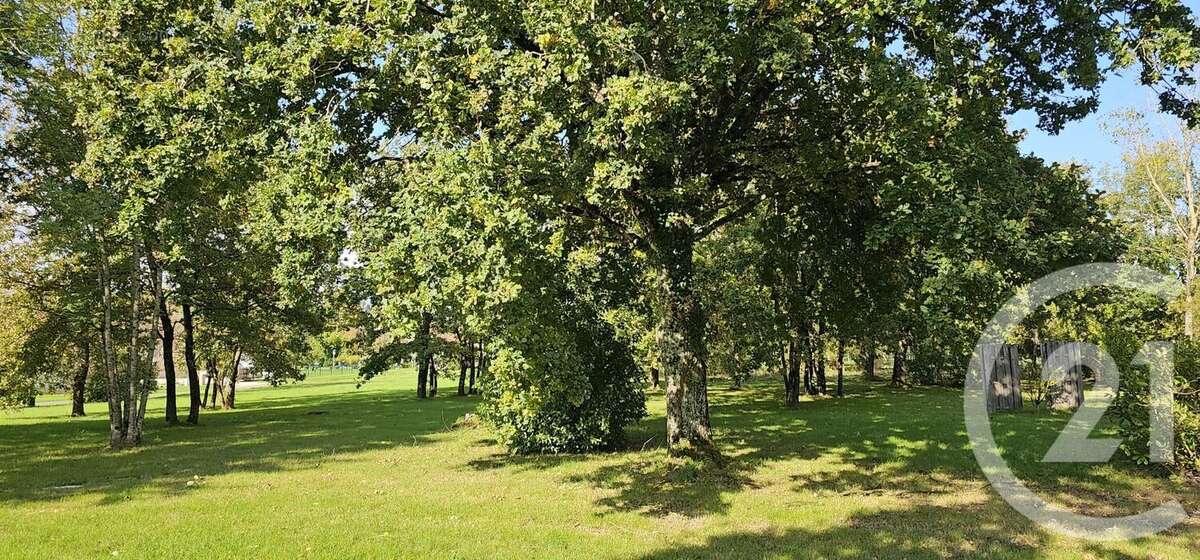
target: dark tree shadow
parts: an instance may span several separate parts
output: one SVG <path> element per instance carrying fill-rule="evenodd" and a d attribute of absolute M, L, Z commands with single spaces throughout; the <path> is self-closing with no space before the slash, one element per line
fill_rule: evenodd
<path fill-rule="evenodd" d="M 778 530 L 768 528 L 760 531 L 732 533 L 707 539 L 703 544 L 675 547 L 642 556 L 643 560 L 757 559 L 761 558 L 802 559 L 850 558 L 857 559 L 989 558 L 1028 559 L 1045 557 L 1046 538 L 1013 538 L 1017 534 L 1026 534 L 1014 516 L 994 507 L 978 506 L 968 512 L 935 506 L 920 506 L 852 516 L 839 526 L 827 530 L 815 531 L 798 529 Z M 960 518 L 965 514 L 980 523 L 968 526 L 944 521 Z"/>
<path fill-rule="evenodd" d="M 856 520 L 859 526 L 908 525 L 928 514 L 964 519 L 983 527 L 1002 515 L 1025 520 L 991 492 L 975 460 L 965 432 L 961 391 L 936 388 L 896 388 L 854 380 L 847 385 L 848 396 L 806 398 L 799 407 L 788 409 L 772 383 L 764 381 L 751 388 L 734 391 L 716 388 L 711 391 L 711 418 L 726 464 L 667 458 L 660 444 L 666 421 L 659 415 L 647 419 L 629 430 L 629 448 L 595 465 L 594 458 L 571 456 L 539 457 L 492 456 L 470 462 L 467 468 L 562 469 L 564 482 L 587 483 L 602 491 L 595 502 L 602 512 L 635 512 L 652 517 L 729 515 L 734 494 L 759 490 L 819 496 L 833 500 L 885 495 L 910 503 L 913 507 Z M 999 414 L 992 420 L 996 440 L 1011 467 L 1031 488 L 1054 502 L 1096 515 L 1125 515 L 1154 507 L 1168 496 L 1179 497 L 1189 511 L 1200 509 L 1196 488 L 1181 489 L 1164 479 L 1146 487 L 1147 474 L 1126 461 L 1098 465 L 1041 463 L 1041 459 L 1070 415 L 1039 412 Z M 747 534 L 730 540 L 744 539 L 745 549 L 731 543 L 716 548 L 737 552 L 731 557 L 759 557 L 762 546 L 797 545 L 796 558 L 838 556 L 838 534 L 811 535 L 791 533 L 782 535 Z M 867 555 L 889 547 L 919 555 L 918 537 L 882 534 L 859 550 Z M 984 511 L 957 511 L 935 505 L 938 499 L 967 492 L 988 498 Z M 781 462 L 794 471 L 783 481 L 765 479 Z M 947 533 L 949 540 L 991 542 L 991 535 L 963 536 Z M 711 557 L 699 550 L 686 550 L 671 558 Z M 936 541 L 938 529 L 925 536 Z M 1130 480 L 1144 481 L 1136 488 Z"/>

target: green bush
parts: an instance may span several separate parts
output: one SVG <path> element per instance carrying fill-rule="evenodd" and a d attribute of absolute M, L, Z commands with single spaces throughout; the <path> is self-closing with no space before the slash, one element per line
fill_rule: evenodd
<path fill-rule="evenodd" d="M 1122 337 L 1107 337 L 1105 347 L 1121 367 L 1120 392 L 1109 411 L 1117 422 L 1123 441 L 1121 450 L 1140 465 L 1149 465 L 1150 411 L 1149 371 L 1146 366 L 1135 367 L 1129 365 L 1139 347 Z M 1174 400 L 1174 462 L 1165 466 L 1177 475 L 1200 476 L 1200 389 L 1200 343 L 1193 341 L 1180 341 L 1175 345 Z"/>
<path fill-rule="evenodd" d="M 624 442 L 624 427 L 644 417 L 646 413 L 642 371 L 634 363 L 630 349 L 618 341 L 612 328 L 578 300 L 568 300 L 551 305 L 523 306 L 529 314 L 508 325 L 494 351 L 494 358 L 483 381 L 484 402 L 481 408 L 481 417 L 496 428 L 499 439 L 514 453 L 564 453 L 616 448 Z"/>

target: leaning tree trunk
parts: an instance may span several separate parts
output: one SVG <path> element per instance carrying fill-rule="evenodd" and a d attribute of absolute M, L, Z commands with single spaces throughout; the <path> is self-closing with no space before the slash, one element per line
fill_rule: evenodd
<path fill-rule="evenodd" d="M 81 350 L 82 356 L 82 362 L 79 369 L 74 377 L 72 381 L 72 409 L 71 416 L 76 417 L 85 416 L 85 395 L 87 378 L 90 370 L 91 354 L 91 339 L 85 336 L 83 338 Z"/>
<path fill-rule="evenodd" d="M 227 392 L 223 393 L 223 409 L 235 409 L 235 403 L 236 387 L 238 379 L 241 358 L 242 356 L 242 349 L 240 347 L 235 348 L 233 361 L 229 377 L 228 378 L 229 383 Z"/>
<path fill-rule="evenodd" d="M 200 383 L 196 360 L 194 338 L 194 319 L 192 313 L 192 306 L 185 302 L 182 306 L 182 321 L 184 332 L 184 352 L 185 366 L 187 370 L 189 393 L 189 411 L 186 423 L 194 425 L 198 423 L 200 409 L 203 405 L 201 394 Z"/>
<path fill-rule="evenodd" d="M 714 457 L 720 455 L 712 439 L 707 394 L 705 321 L 700 298 L 694 288 L 693 260 L 694 246 L 687 233 L 675 235 L 688 240 L 659 248 L 659 264 L 656 338 L 660 367 L 666 383 L 667 445 L 672 454 L 695 452 Z"/>
<path fill-rule="evenodd" d="M 212 390 L 213 380 L 213 376 L 206 374 L 205 377 L 205 382 L 204 393 L 202 399 L 202 407 L 207 407 L 209 402 L 209 398 L 210 390 Z"/>
<path fill-rule="evenodd" d="M 154 256 L 152 251 L 147 247 L 147 260 L 150 266 L 151 274 L 155 296 L 157 313 L 160 324 L 160 335 L 166 394 L 165 411 L 165 420 L 167 424 L 177 424 L 178 420 L 176 396 L 176 374 L 174 360 L 174 325 L 170 314 L 163 287 L 163 273 Z"/>

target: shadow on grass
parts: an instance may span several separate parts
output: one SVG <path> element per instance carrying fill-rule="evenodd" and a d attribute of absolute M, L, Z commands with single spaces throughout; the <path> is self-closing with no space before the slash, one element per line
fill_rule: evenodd
<path fill-rule="evenodd" d="M 160 416 L 149 417 L 144 447 L 115 453 L 106 450 L 108 418 L 98 414 L 70 421 L 24 422 L 0 426 L 0 502 L 53 500 L 69 492 L 101 495 L 101 504 L 121 500 L 130 492 L 151 487 L 166 493 L 177 492 L 188 478 L 240 471 L 265 472 L 312 468 L 340 460 L 339 454 L 385 448 L 428 444 L 432 435 L 449 428 L 455 420 L 474 408 L 477 399 L 448 396 L 422 401 L 408 394 L 353 390 L 353 383 L 340 382 L 348 386 L 345 393 L 284 396 L 257 395 L 240 403 L 238 410 L 202 413 L 200 426 L 164 427 Z M 336 383 L 324 380 L 312 386 Z"/>
<path fill-rule="evenodd" d="M 985 506 L 974 506 L 969 510 L 932 506 L 917 506 L 852 516 L 839 526 L 821 530 L 804 529 L 745 531 L 708 538 L 703 544 L 681 546 L 659 551 L 640 557 L 644 560 L 758 559 L 763 558 L 798 559 L 857 558 L 871 559 L 982 558 L 1030 559 L 1044 557 L 1049 541 L 1042 535 L 1014 537 L 1021 525 L 1010 518 L 1016 514 Z M 970 526 L 949 526 L 939 521 L 965 517 L 979 522 Z"/>
<path fill-rule="evenodd" d="M 564 480 L 605 490 L 595 502 L 603 511 L 636 512 L 653 517 L 722 515 L 730 513 L 732 495 L 779 483 L 779 473 L 784 473 L 784 491 L 836 498 L 887 495 L 922 503 L 932 496 L 982 490 L 997 504 L 1004 505 L 989 489 L 976 462 L 964 429 L 961 391 L 936 388 L 897 388 L 855 380 L 847 385 L 848 396 L 807 398 L 798 407 L 788 409 L 770 381 L 742 390 L 711 389 L 710 411 L 719 446 L 729 461 L 724 465 L 666 458 L 661 445 L 665 425 L 662 416 L 647 419 L 629 431 L 630 448 L 593 467 L 586 456 L 519 457 L 496 455 L 468 463 L 469 468 L 551 469 L 566 465 Z M 1033 489 L 1059 503 L 1099 515 L 1124 515 L 1155 507 L 1171 487 L 1165 480 L 1146 486 L 1147 475 L 1125 461 L 1102 465 L 1041 463 L 1041 459 L 1069 417 L 1042 411 L 997 415 L 992 422 L 997 442 L 1014 471 Z M 1179 497 L 1192 512 L 1200 503 L 1193 488 Z"/>

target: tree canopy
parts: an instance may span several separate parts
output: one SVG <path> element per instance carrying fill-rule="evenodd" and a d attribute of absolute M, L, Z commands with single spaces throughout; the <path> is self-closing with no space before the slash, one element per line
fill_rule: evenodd
<path fill-rule="evenodd" d="M 414 356 L 421 370 L 421 393 L 436 391 L 440 340 L 485 370 L 483 409 L 514 449 L 559 451 L 614 446 L 624 426 L 644 414 L 643 373 L 666 379 L 668 445 L 675 451 L 715 454 L 706 400 L 709 369 L 796 368 L 803 353 L 823 380 L 826 341 L 891 348 L 896 378 L 945 383 L 977 323 L 1005 290 L 1058 266 L 1112 255 L 1118 243 L 1080 172 L 1021 156 L 1004 117 L 1028 109 L 1049 132 L 1096 110 L 1100 86 L 1112 72 L 1136 66 L 1165 109 L 1192 123 L 1200 114 L 1185 93 L 1200 53 L 1193 15 L 1180 2 L 734 1 L 709 2 L 479 1 L 107 1 L 38 0 L 6 3 L 0 27 L 16 30 L 0 55 L 0 94 L 11 113 L 3 147 L 3 182 L 8 203 L 50 260 L 72 263 L 97 281 L 87 325 L 101 341 L 111 394 L 114 446 L 140 438 L 136 406 L 150 390 L 139 353 L 159 346 L 171 361 L 176 307 L 184 314 L 186 367 L 197 391 L 195 340 L 206 359 L 234 355 L 233 382 L 243 351 L 286 378 L 297 375 L 306 336 L 320 331 L 337 307 L 354 319 L 368 357 L 364 380 Z"/>

